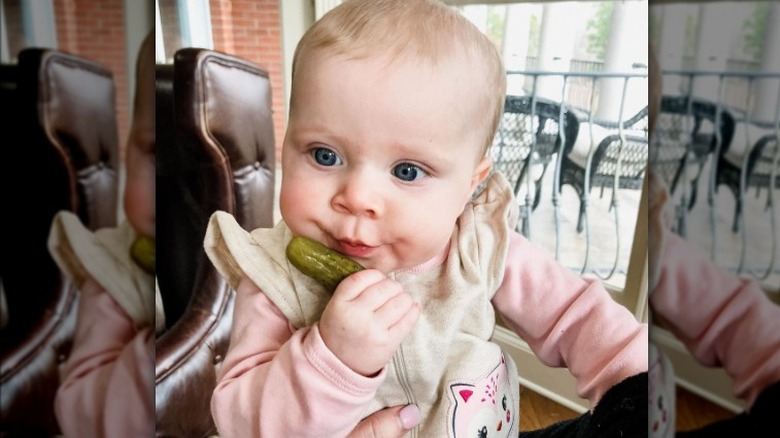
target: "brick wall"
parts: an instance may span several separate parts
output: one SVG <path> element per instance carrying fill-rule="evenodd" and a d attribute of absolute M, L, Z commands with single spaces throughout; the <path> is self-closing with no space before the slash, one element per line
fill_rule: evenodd
<path fill-rule="evenodd" d="M 285 115 L 283 63 L 282 54 L 280 13 L 278 0 L 211 0 L 210 9 L 214 49 L 228 53 L 257 63 L 268 71 L 272 87 L 272 100 L 276 145 L 276 158 L 279 163 L 282 140 L 285 130 Z"/>
<path fill-rule="evenodd" d="M 116 91 L 116 105 L 120 153 L 123 160 L 129 122 L 125 49 L 125 30 L 123 0 L 54 0 L 58 46 L 60 50 L 78 55 L 100 63 L 113 72 Z"/>

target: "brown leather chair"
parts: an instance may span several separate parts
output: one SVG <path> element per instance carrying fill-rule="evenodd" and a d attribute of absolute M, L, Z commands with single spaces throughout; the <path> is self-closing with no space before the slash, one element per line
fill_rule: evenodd
<path fill-rule="evenodd" d="M 248 229 L 272 226 L 273 214 L 275 153 L 271 103 L 271 88 L 267 72 L 254 63 L 226 54 L 205 49 L 185 48 L 175 53 L 171 87 L 170 70 L 158 65 L 157 88 L 157 275 L 168 328 L 157 340 L 156 361 L 156 400 L 157 436 L 198 438 L 218 434 L 210 414 L 210 398 L 216 383 L 216 375 L 227 350 L 232 319 L 234 292 L 219 275 L 205 255 L 203 243 L 208 218 L 216 209 L 233 213 L 241 225 Z"/>
<path fill-rule="evenodd" d="M 75 323 L 78 293 L 60 272 L 48 252 L 46 243 L 54 214 L 62 209 L 76 212 L 84 224 L 93 229 L 116 225 L 118 146 L 114 83 L 111 72 L 97 63 L 78 56 L 48 49 L 30 48 L 19 53 L 17 64 L 4 68 L 1 103 L 3 140 L 1 164 L 3 205 L 0 269 L 8 305 L 8 322 L 0 342 L 0 436 L 51 436 L 59 432 L 53 409 L 53 401 L 59 382 L 60 371 L 69 354 Z M 11 137 L 19 139 L 17 143 L 9 142 Z"/>

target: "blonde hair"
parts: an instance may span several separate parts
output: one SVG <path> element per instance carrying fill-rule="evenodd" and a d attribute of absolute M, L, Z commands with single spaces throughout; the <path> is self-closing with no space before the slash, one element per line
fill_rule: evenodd
<path fill-rule="evenodd" d="M 474 68 L 480 65 L 484 72 L 482 76 L 483 103 L 487 113 L 493 116 L 485 122 L 486 133 L 483 154 L 487 152 L 497 128 L 503 109 L 506 90 L 506 74 L 501 57 L 492 42 L 477 28 L 454 8 L 446 5 L 438 0 L 348 0 L 327 13 L 304 34 L 295 51 L 292 68 L 292 84 L 291 95 L 294 96 L 296 75 L 313 53 L 322 50 L 356 59 L 363 59 L 379 55 L 390 56 L 391 60 L 406 56 L 413 56 L 436 65 L 441 60 L 448 60 L 460 56 L 477 62 L 462 68 Z M 478 103 L 464 101 L 464 105 L 474 105 Z"/>

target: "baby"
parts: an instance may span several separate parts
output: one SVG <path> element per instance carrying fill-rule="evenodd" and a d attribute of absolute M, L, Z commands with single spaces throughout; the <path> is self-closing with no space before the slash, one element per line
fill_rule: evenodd
<path fill-rule="evenodd" d="M 599 282 L 583 280 L 514 231 L 518 208 L 510 185 L 500 173 L 492 173 L 487 152 L 503 109 L 506 81 L 501 58 L 489 40 L 454 9 L 434 0 L 347 0 L 315 23 L 298 44 L 293 64 L 289 122 L 282 149 L 281 221 L 273 228 L 244 231 L 230 214 L 218 211 L 211 217 L 204 244 L 211 261 L 237 292 L 230 346 L 212 400 L 212 414 L 222 437 L 273 436 L 345 437 L 364 416 L 387 406 L 417 404 L 424 418 L 410 433 L 422 437 L 502 437 L 518 435 L 519 384 L 513 359 L 491 341 L 496 311 L 548 366 L 567 366 L 577 379 L 577 390 L 596 409 L 582 417 L 581 428 L 605 428 L 604 419 L 624 406 L 622 432 L 646 431 L 646 409 L 647 327 L 614 301 Z M 294 268 L 285 257 L 286 244 L 297 235 L 317 240 L 368 268 L 345 279 L 332 294 Z M 637 399 L 637 404 L 621 403 L 624 396 Z M 485 180 L 485 189 L 474 197 L 474 190 Z"/>

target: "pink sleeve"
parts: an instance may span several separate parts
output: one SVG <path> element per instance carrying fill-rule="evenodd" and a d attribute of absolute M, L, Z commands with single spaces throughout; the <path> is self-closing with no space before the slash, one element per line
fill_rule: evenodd
<path fill-rule="evenodd" d="M 377 377 L 368 378 L 355 373 L 334 356 L 323 342 L 316 324 L 311 327 L 294 330 L 278 309 L 251 281 L 245 279 L 238 285 L 230 345 L 211 403 L 212 414 L 221 437 L 331 437 L 346 436 L 360 420 L 368 403 L 372 400 L 378 387 L 385 378 L 384 369 Z"/>
<path fill-rule="evenodd" d="M 94 280 L 88 279 L 81 288 L 78 317 L 73 349 L 64 373 L 64 377 L 55 397 L 55 411 L 63 436 L 124 436 L 130 431 L 138 436 L 153 436 L 154 430 L 154 335 L 153 328 L 136 329 L 133 322 L 112 298 Z"/>
<path fill-rule="evenodd" d="M 650 304 L 677 338 L 681 340 L 700 363 L 710 366 L 722 366 L 732 378 L 734 394 L 751 405 L 762 389 L 771 384 L 780 380 L 780 307 L 771 302 L 757 282 L 740 278 L 718 267 L 703 251 L 668 230 L 664 230 L 664 243 L 657 287 L 651 291 Z"/>
<path fill-rule="evenodd" d="M 648 329 L 646 324 L 639 323 L 630 311 L 613 300 L 600 282 L 584 280 L 561 265 L 543 249 L 533 244 L 518 234 L 512 233 L 504 280 L 493 299 L 494 306 L 507 325 L 526 341 L 540 360 L 549 366 L 568 368 L 577 381 L 577 394 L 589 400 L 593 409 L 606 391 L 626 378 L 648 370 Z"/>

